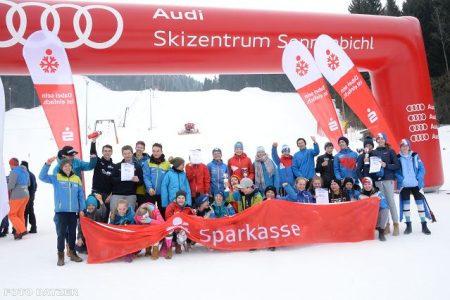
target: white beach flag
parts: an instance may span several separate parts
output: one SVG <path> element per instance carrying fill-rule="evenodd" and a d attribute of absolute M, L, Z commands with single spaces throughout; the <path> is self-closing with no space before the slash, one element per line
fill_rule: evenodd
<path fill-rule="evenodd" d="M 0 154 L 1 152 L 0 159 L 0 222 L 9 212 L 8 193 L 7 191 L 6 176 L 3 159 L 4 130 L 5 110 L 5 94 L 1 78 L 0 80 Z"/>

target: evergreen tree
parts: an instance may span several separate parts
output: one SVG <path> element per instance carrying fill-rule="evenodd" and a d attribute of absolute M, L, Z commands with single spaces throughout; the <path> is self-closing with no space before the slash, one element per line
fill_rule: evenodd
<path fill-rule="evenodd" d="M 386 4 L 383 10 L 383 14 L 389 16 L 401 16 L 401 12 L 395 1 L 396 0 L 387 0 Z"/>
<path fill-rule="evenodd" d="M 377 15 L 381 15 L 383 10 L 381 2 L 381 0 L 352 0 L 348 8 L 348 11 L 353 14 L 366 14 Z"/>
<path fill-rule="evenodd" d="M 348 8 L 348 11 L 352 14 L 361 14 L 365 12 L 366 10 L 366 1 L 364 0 L 352 0 Z"/>
<path fill-rule="evenodd" d="M 446 66 L 441 43 L 436 40 L 439 34 L 439 30 L 437 22 L 433 20 L 437 20 L 436 12 L 439 13 L 440 18 L 445 18 L 449 15 L 448 11 L 436 9 L 433 5 L 447 2 L 449 0 L 440 1 L 420 0 L 406 0 L 403 5 L 403 15 L 412 16 L 416 17 L 419 21 L 422 27 L 423 37 L 428 61 L 430 76 L 434 77 L 443 75 L 446 71 Z M 446 53 L 450 55 L 450 52 L 447 45 Z"/>

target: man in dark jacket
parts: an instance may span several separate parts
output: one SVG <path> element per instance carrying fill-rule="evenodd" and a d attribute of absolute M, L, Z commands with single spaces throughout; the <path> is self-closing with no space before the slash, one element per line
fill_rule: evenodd
<path fill-rule="evenodd" d="M 324 188 L 325 188 L 329 189 L 331 181 L 334 177 L 334 157 L 332 153 L 334 149 L 334 147 L 332 143 L 331 142 L 327 142 L 324 147 L 325 151 L 325 154 L 318 156 L 316 163 L 315 172 L 320 174 L 320 175 L 322 179 Z"/>
<path fill-rule="evenodd" d="M 140 163 L 133 159 L 133 149 L 130 145 L 122 146 L 122 152 L 123 160 L 119 163 L 114 165 L 114 167 L 111 179 L 112 179 L 112 194 L 110 202 L 110 206 L 111 210 L 114 210 L 117 204 L 118 200 L 123 199 L 128 200 L 128 204 L 134 209 L 136 205 L 137 198 L 136 193 L 137 186 L 144 183 L 143 178 L 143 171 Z M 125 174 L 126 171 L 131 171 L 129 172 L 133 174 Z M 126 178 L 128 175 L 133 175 L 129 178 Z"/>
<path fill-rule="evenodd" d="M 35 195 L 37 188 L 37 184 L 35 175 L 31 172 L 29 170 L 29 166 L 27 161 L 22 161 L 20 164 L 26 168 L 29 174 L 30 178 L 30 185 L 28 186 L 29 196 L 29 200 L 25 209 L 24 219 L 26 228 L 28 224 L 28 219 L 31 226 L 29 233 L 37 233 L 36 220 L 35 214 L 34 211 L 34 203 Z"/>
<path fill-rule="evenodd" d="M 107 223 L 108 221 L 110 209 L 110 201 L 112 189 L 112 182 L 111 178 L 114 168 L 114 164 L 112 158 L 113 150 L 112 146 L 107 144 L 102 147 L 102 157 L 97 160 L 94 170 L 92 181 L 92 194 L 96 193 L 100 194 L 105 203 L 106 210 L 105 217 L 103 222 Z M 96 143 L 94 138 L 91 144 L 90 154 L 98 156 L 96 149 Z"/>

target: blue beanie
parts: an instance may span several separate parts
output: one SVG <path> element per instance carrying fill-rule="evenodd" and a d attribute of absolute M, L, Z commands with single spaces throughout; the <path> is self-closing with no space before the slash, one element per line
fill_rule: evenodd
<path fill-rule="evenodd" d="M 239 141 L 235 143 L 234 148 L 235 149 L 239 148 L 243 150 L 243 143 L 240 141 Z"/>
<path fill-rule="evenodd" d="M 284 153 L 286 152 L 290 153 L 290 147 L 287 145 L 283 145 L 281 149 L 281 152 Z"/>
<path fill-rule="evenodd" d="M 402 145 L 406 145 L 410 148 L 411 148 L 411 144 L 409 140 L 407 139 L 402 139 L 400 143 L 400 148 Z"/>
<path fill-rule="evenodd" d="M 377 136 L 376 140 L 378 141 L 379 138 L 383 138 L 386 143 L 388 142 L 388 140 L 386 134 L 383 132 L 381 132 L 377 134 Z"/>
<path fill-rule="evenodd" d="M 215 193 L 214 196 L 214 197 L 218 195 L 221 195 L 224 199 L 224 192 L 220 191 L 219 191 Z"/>
<path fill-rule="evenodd" d="M 205 202 L 209 201 L 209 199 L 208 195 L 204 194 L 202 194 L 198 196 L 195 200 L 196 206 L 199 207 Z"/>
<path fill-rule="evenodd" d="M 86 200 L 86 207 L 88 207 L 90 205 L 95 205 L 93 206 L 97 207 L 98 203 L 96 198 L 92 195 L 89 195 Z"/>

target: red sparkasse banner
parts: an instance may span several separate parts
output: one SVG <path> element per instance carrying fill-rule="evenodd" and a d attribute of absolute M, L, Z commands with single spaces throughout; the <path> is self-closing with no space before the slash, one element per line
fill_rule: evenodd
<path fill-rule="evenodd" d="M 70 65 L 67 56 L 66 52 L 59 38 L 51 32 L 45 31 L 37 31 L 28 38 L 23 49 L 23 55 L 31 76 L 39 99 L 47 118 L 57 145 L 59 149 L 67 145 L 71 146 L 79 152 L 78 156 L 82 158 L 82 153 L 76 97 Z"/>
<path fill-rule="evenodd" d="M 98 223 L 84 217 L 80 218 L 89 254 L 87 263 L 96 263 L 105 262 L 145 248 L 161 240 L 169 233 L 175 230 L 185 230 L 190 239 L 209 248 L 224 250 L 242 250 L 299 245 L 315 243 L 342 242 L 355 242 L 374 239 L 374 234 L 379 208 L 379 198 L 371 198 L 353 202 L 334 204 L 302 204 L 277 200 L 266 201 L 232 217 L 217 219 L 205 219 L 195 216 L 180 214 L 174 216 L 161 225 L 129 225 L 123 226 Z"/>
<path fill-rule="evenodd" d="M 339 137 L 343 135 L 340 123 L 333 103 L 325 81 L 315 62 L 313 57 L 305 45 L 293 39 L 287 46 L 283 52 L 282 63 L 283 70 L 306 105 L 317 121 L 320 128 L 331 142 L 337 141 Z M 339 146 L 335 147 L 339 150 Z"/>
<path fill-rule="evenodd" d="M 314 47 L 314 53 L 315 59 L 320 70 L 325 77 L 363 123 L 374 136 L 381 132 L 385 133 L 391 146 L 397 153 L 399 149 L 398 140 L 389 126 L 385 115 L 375 99 L 370 89 L 352 61 L 342 48 L 337 43 L 334 39 L 327 35 L 320 35 L 317 40 Z"/>

